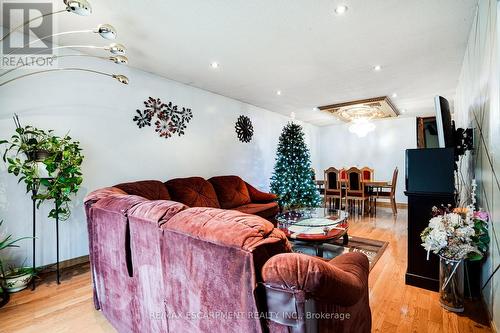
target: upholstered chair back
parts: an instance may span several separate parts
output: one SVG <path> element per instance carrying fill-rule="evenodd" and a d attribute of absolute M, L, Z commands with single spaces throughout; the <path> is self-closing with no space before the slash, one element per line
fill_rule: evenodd
<path fill-rule="evenodd" d="M 361 172 L 362 171 L 357 168 L 353 167 L 346 171 L 347 175 L 347 186 L 348 190 L 353 191 L 362 191 L 362 176 Z"/>
<path fill-rule="evenodd" d="M 342 168 L 341 170 L 340 168 L 339 174 L 340 180 L 345 181 L 347 180 L 347 174 L 346 169 Z"/>
<path fill-rule="evenodd" d="M 368 167 L 365 167 L 361 169 L 362 175 L 362 179 L 366 181 L 371 181 L 373 180 L 374 170 Z"/>
<path fill-rule="evenodd" d="M 325 178 L 324 178 L 326 182 L 325 187 L 325 189 L 330 190 L 336 190 L 340 189 L 339 178 L 339 170 L 333 167 L 331 167 L 325 170 Z"/>

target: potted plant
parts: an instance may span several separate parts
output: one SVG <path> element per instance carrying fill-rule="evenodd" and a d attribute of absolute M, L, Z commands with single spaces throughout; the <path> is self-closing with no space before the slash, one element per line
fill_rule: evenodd
<path fill-rule="evenodd" d="M 12 135 L 10 140 L 1 140 L 0 144 L 8 145 L 2 157 L 8 166 L 8 172 L 20 177 L 19 182 L 23 181 L 26 185 L 27 192 L 33 192 L 33 196 L 37 201 L 37 208 L 46 200 L 55 200 L 55 207 L 49 213 L 49 217 L 65 220 L 69 218 L 70 214 L 69 202 L 71 201 L 71 195 L 77 192 L 83 180 L 81 170 L 83 159 L 78 141 L 73 141 L 71 137 L 67 135 L 60 137 L 55 135 L 52 130 L 46 131 L 30 126 L 21 126 L 18 117 L 14 115 L 14 120 L 16 127 L 16 133 Z"/>
<path fill-rule="evenodd" d="M 43 130 L 35 128 L 30 126 L 22 127 L 19 120 L 18 116 L 14 115 L 13 119 L 16 127 L 16 133 L 11 137 L 10 146 L 4 153 L 3 158 L 5 161 L 7 152 L 14 150 L 16 150 L 16 156 L 21 152 L 25 153 L 27 160 L 35 162 L 41 162 L 51 154 L 48 149 L 50 135 L 52 131 L 46 132 Z M 9 143 L 5 139 L 2 143 Z"/>
<path fill-rule="evenodd" d="M 33 269 L 24 266 L 24 263 L 18 268 L 10 266 L 6 269 L 5 265 L 0 257 L 0 277 L 2 292 L 2 301 L 0 301 L 0 304 L 5 303 L 9 300 L 5 292 L 12 292 L 21 290 L 25 288 L 30 281 L 34 274 Z M 32 237 L 24 237 L 16 239 L 12 239 L 12 235 L 0 235 L 0 251 L 7 249 L 7 248 L 18 247 L 16 243 L 24 239 L 29 239 Z M 3 221 L 0 221 L 0 227 L 3 223 Z"/>
<path fill-rule="evenodd" d="M 35 274 L 33 268 L 25 266 L 26 258 L 22 265 L 18 267 L 11 265 L 9 265 L 6 271 L 2 271 L 0 278 L 2 288 L 9 293 L 17 292 L 26 288 Z"/>

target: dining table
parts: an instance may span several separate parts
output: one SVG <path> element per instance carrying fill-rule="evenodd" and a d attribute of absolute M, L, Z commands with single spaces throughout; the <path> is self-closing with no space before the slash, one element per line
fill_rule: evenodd
<path fill-rule="evenodd" d="M 375 180 L 361 180 L 364 186 L 367 190 L 369 195 L 367 212 L 371 215 L 376 215 L 376 194 L 384 189 L 391 189 L 391 185 L 389 181 Z M 314 180 L 319 190 L 323 189 L 326 184 L 325 180 Z M 347 179 L 340 179 L 340 184 L 341 188 L 345 189 L 347 185 Z"/>
<path fill-rule="evenodd" d="M 377 193 L 382 191 L 384 189 L 391 188 L 391 184 L 387 181 L 363 180 L 363 184 L 367 190 L 369 195 L 368 198 L 368 213 L 371 215 L 376 215 L 376 211 L 377 205 L 376 206 Z"/>

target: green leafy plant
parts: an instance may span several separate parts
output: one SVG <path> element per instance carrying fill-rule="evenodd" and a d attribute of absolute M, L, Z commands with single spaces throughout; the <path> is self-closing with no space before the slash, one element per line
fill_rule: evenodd
<path fill-rule="evenodd" d="M 18 182 L 24 181 L 27 192 L 34 191 L 34 197 L 37 201 L 37 208 L 46 200 L 54 200 L 56 206 L 49 213 L 49 217 L 54 218 L 58 217 L 62 220 L 67 220 L 71 213 L 69 205 L 71 201 L 71 195 L 77 193 L 83 180 L 81 169 L 83 158 L 78 140 L 74 142 L 71 137 L 67 135 L 60 137 L 55 135 L 52 130 L 46 131 L 30 126 L 22 127 L 17 116 L 13 116 L 16 127 L 16 133 L 8 140 L 1 140 L 0 144 L 8 145 L 3 155 L 3 159 L 8 165 L 7 171 L 16 176 L 20 176 Z M 41 175 L 39 164 L 43 164 L 49 175 Z"/>
<path fill-rule="evenodd" d="M 7 265 L 7 270 L 2 275 L 3 278 L 9 278 L 24 275 L 28 275 L 32 276 L 36 275 L 36 270 L 35 270 L 31 267 L 27 267 L 26 264 L 27 258 L 25 258 L 22 264 L 18 266 L 17 265 L 13 265 L 11 264 Z M 9 285 L 6 286 L 10 287 Z"/>
<path fill-rule="evenodd" d="M 31 239 L 31 237 L 23 237 L 15 239 L 12 238 L 12 235 L 8 235 L 2 236 L 0 234 L 0 251 L 5 249 L 19 246 L 16 243 L 24 239 Z M 25 271 L 24 262 L 23 264 L 20 268 L 16 268 L 12 266 L 9 266 L 8 271 L 9 269 L 9 275 L 12 275 L 12 272 L 23 272 L 27 273 L 29 271 Z M 0 256 L 0 272 L 2 276 L 3 277 L 7 277 L 5 270 L 5 266 Z M 3 220 L 1 221 L 0 222 L 0 227 L 3 223 Z M 30 272 L 34 273 L 32 269 L 30 269 Z"/>

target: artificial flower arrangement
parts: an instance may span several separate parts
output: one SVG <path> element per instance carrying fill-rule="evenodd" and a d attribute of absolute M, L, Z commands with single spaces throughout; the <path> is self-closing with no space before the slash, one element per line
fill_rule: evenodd
<path fill-rule="evenodd" d="M 476 199 L 475 195 L 476 183 L 472 181 L 471 202 L 467 207 L 461 207 L 451 210 L 450 206 L 439 208 L 433 207 L 433 216 L 421 234 L 422 245 L 427 251 L 427 260 L 431 251 L 440 257 L 439 281 L 440 285 L 440 301 L 442 306 L 449 311 L 458 312 L 464 311 L 464 267 L 463 262 L 465 258 L 471 261 L 481 260 L 487 253 L 490 240 L 488 234 L 488 223 L 489 217 L 488 213 L 481 210 L 476 210 Z"/>
<path fill-rule="evenodd" d="M 433 216 L 429 222 L 429 226 L 421 232 L 422 245 L 427 251 L 427 260 L 431 251 L 438 255 L 447 259 L 456 260 L 466 259 L 471 260 L 481 260 L 487 252 L 490 240 L 488 233 L 488 222 L 489 216 L 487 212 L 475 209 L 476 204 L 475 193 L 476 185 L 474 180 L 472 184 L 471 202 L 467 207 L 457 208 L 451 211 L 449 206 L 439 208 L 433 206 Z"/>

